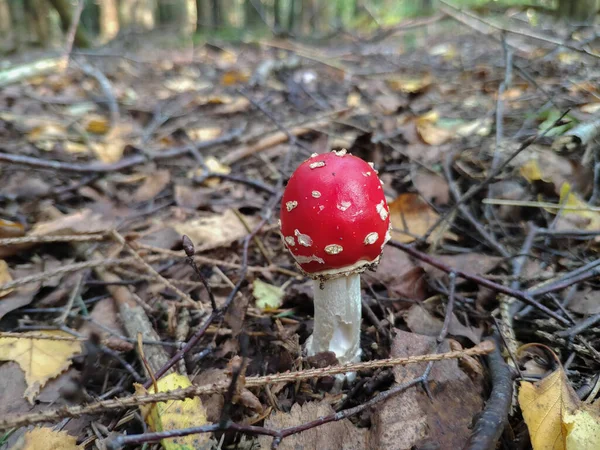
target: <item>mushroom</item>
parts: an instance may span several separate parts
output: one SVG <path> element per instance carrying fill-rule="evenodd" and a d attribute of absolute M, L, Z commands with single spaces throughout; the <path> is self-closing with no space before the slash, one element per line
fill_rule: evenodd
<path fill-rule="evenodd" d="M 300 269 L 313 280 L 314 302 L 314 333 L 306 342 L 308 356 L 328 351 L 333 351 L 341 364 L 360 361 L 360 347 L 361 299 L 360 272 L 377 265 L 384 245 L 390 238 L 390 227 L 389 210 L 381 183 L 372 165 L 342 150 L 320 155 L 314 154 L 297 168 L 290 178 L 282 198 L 280 228 L 284 244 L 291 253 Z"/>

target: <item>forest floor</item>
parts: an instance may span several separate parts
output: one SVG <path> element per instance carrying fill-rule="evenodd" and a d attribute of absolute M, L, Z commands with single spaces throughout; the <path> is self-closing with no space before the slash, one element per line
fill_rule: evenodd
<path fill-rule="evenodd" d="M 0 360 L 0 439 L 0 449 L 79 448 L 168 448 L 469 449 L 542 447 L 552 440 L 568 448 L 598 448 L 600 367 L 600 292 L 597 288 L 600 182 L 595 142 L 600 124 L 600 75 L 594 30 L 584 28 L 566 38 L 553 23 L 533 31 L 515 16 L 502 22 L 514 32 L 501 34 L 497 28 L 452 10 L 452 16 L 361 38 L 347 34 L 316 46 L 282 39 L 243 43 L 212 42 L 175 50 L 140 44 L 136 50 L 113 47 L 88 53 L 73 52 L 69 68 L 21 78 L 0 88 Z M 303 356 L 303 345 L 313 329 L 312 285 L 294 264 L 278 233 L 279 204 L 287 178 L 310 154 L 342 149 L 373 163 L 383 183 L 394 229 L 377 270 L 363 273 L 362 361 L 354 381 L 336 385 L 337 361 L 331 354 Z M 195 244 L 188 258 L 181 241 L 184 234 Z"/>

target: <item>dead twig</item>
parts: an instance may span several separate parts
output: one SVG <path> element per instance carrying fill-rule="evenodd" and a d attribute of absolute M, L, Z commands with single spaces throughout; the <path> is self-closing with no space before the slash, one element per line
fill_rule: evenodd
<path fill-rule="evenodd" d="M 156 403 L 171 400 L 181 400 L 195 397 L 202 394 L 224 392 L 229 386 L 229 381 L 202 386 L 191 386 L 186 388 L 152 394 L 128 396 L 130 397 L 102 401 L 87 405 L 70 406 L 51 410 L 0 419 L 0 430 L 58 420 L 68 417 L 77 417 L 87 414 L 95 414 L 111 410 L 120 410 L 147 404 Z M 491 341 L 485 341 L 471 349 L 441 353 L 370 361 L 347 365 L 313 369 L 303 371 L 274 374 L 262 377 L 247 377 L 245 381 L 245 388 L 259 387 L 268 384 L 283 382 L 293 382 L 344 373 L 378 368 L 412 364 L 481 355 L 491 352 L 495 347 Z"/>

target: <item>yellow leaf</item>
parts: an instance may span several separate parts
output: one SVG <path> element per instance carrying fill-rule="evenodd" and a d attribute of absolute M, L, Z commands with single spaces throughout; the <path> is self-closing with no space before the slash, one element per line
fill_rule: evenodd
<path fill-rule="evenodd" d="M 70 141 L 68 141 L 64 143 L 64 149 L 69 153 L 87 153 L 89 148 L 87 145 Z"/>
<path fill-rule="evenodd" d="M 425 75 L 417 78 L 411 77 L 398 77 L 386 80 L 388 86 L 395 91 L 400 92 L 412 94 L 416 94 L 422 92 L 432 84 L 432 77 L 429 75 Z"/>
<path fill-rule="evenodd" d="M 127 123 L 123 123 L 111 128 L 110 132 L 104 136 L 102 142 L 93 143 L 91 146 L 93 150 L 101 161 L 108 164 L 116 162 L 122 158 L 124 149 L 126 144 L 126 136 L 132 132 L 132 125 Z"/>
<path fill-rule="evenodd" d="M 346 102 L 348 107 L 355 107 L 360 106 L 361 102 L 361 97 L 360 93 L 356 92 L 350 92 L 352 93 L 348 94 Z"/>
<path fill-rule="evenodd" d="M 106 117 L 97 115 L 93 115 L 88 118 L 85 124 L 86 131 L 91 133 L 98 134 L 104 134 L 108 132 L 110 127 L 109 121 Z"/>
<path fill-rule="evenodd" d="M 82 450 L 84 447 L 76 445 L 76 437 L 70 435 L 64 431 L 55 431 L 50 428 L 44 427 L 42 428 L 35 428 L 26 432 L 15 444 L 11 450 Z"/>
<path fill-rule="evenodd" d="M 281 305 L 284 294 L 282 287 L 274 286 L 259 279 L 255 279 L 253 283 L 253 295 L 256 301 L 256 306 L 262 310 L 271 310 L 278 309 Z"/>
<path fill-rule="evenodd" d="M 574 220 L 572 221 L 582 229 L 593 231 L 600 230 L 600 213 L 590 209 L 588 204 L 576 194 L 572 192 L 570 184 L 565 182 L 561 187 L 560 192 L 560 204 L 564 206 L 565 210 L 562 214 L 568 218 L 569 216 L 583 219 L 583 221 Z"/>
<path fill-rule="evenodd" d="M 48 381 L 61 373 L 70 366 L 72 357 L 81 352 L 81 342 L 75 341 L 27 338 L 33 334 L 42 334 L 50 336 L 71 337 L 68 333 L 60 331 L 41 331 L 24 333 L 22 338 L 9 337 L 0 338 L 0 360 L 17 362 L 24 372 L 27 385 L 24 396 L 31 404 L 39 391 Z"/>
<path fill-rule="evenodd" d="M 530 160 L 521 167 L 519 171 L 521 176 L 522 176 L 530 183 L 535 181 L 544 180 L 542 172 L 538 164 L 537 160 Z"/>
<path fill-rule="evenodd" d="M 13 279 L 8 269 L 8 265 L 4 260 L 0 260 L 0 285 L 10 282 Z M 0 298 L 1 298 L 7 295 L 13 291 L 13 289 L 6 289 L 8 290 L 4 290 L 0 291 Z"/>
<path fill-rule="evenodd" d="M 399 195 L 393 202 L 389 204 L 390 217 L 393 228 L 392 233 L 393 238 L 404 243 L 412 242 L 417 238 L 421 236 L 436 222 L 439 217 L 437 213 L 417 194 L 413 193 L 405 193 Z"/>
<path fill-rule="evenodd" d="M 582 105 L 580 109 L 582 112 L 590 114 L 594 114 L 600 111 L 600 102 L 593 102 L 595 103 L 590 103 Z"/>
<path fill-rule="evenodd" d="M 199 142 L 210 140 L 214 139 L 220 135 L 222 131 L 220 127 L 205 127 L 201 128 L 192 129 L 187 131 L 188 136 L 194 141 Z"/>
<path fill-rule="evenodd" d="M 48 123 L 36 127 L 31 130 L 27 135 L 27 139 L 28 141 L 37 143 L 43 141 L 50 140 L 54 140 L 65 137 L 67 132 L 65 127 L 61 124 L 55 123 Z"/>
<path fill-rule="evenodd" d="M 163 431 L 207 425 L 206 411 L 198 396 L 190 399 L 161 402 L 154 405 L 143 405 L 139 407 L 148 425 L 152 431 Z M 199 448 L 209 440 L 210 436 L 205 433 L 161 440 L 164 450 L 189 450 Z M 189 387 L 191 383 L 188 377 L 176 373 L 172 373 L 157 381 L 158 392 L 164 392 Z M 135 389 L 137 394 L 155 393 L 155 388 L 151 387 L 147 392 L 142 385 L 135 384 Z"/>
<path fill-rule="evenodd" d="M 205 159 L 205 163 L 209 170 L 213 173 L 226 175 L 231 173 L 231 167 L 221 164 L 215 157 L 211 156 Z M 214 177 L 212 177 L 205 180 L 203 184 L 209 187 L 214 187 L 221 183 L 221 179 Z M 202 170 L 199 171 L 202 172 Z"/>
<path fill-rule="evenodd" d="M 221 81 L 222 86 L 230 86 L 242 83 L 246 83 L 250 78 L 250 74 L 244 71 L 230 70 L 222 74 Z"/>
<path fill-rule="evenodd" d="M 586 405 L 582 405 L 583 409 L 573 412 L 567 410 L 564 417 L 564 425 L 567 430 L 566 445 L 566 450 L 596 450 L 600 448 L 600 420 L 598 408 L 590 407 Z"/>
<path fill-rule="evenodd" d="M 594 450 L 600 448 L 600 410 L 597 406 L 583 405 L 568 381 L 561 366 L 551 374 L 535 384 L 522 381 L 518 397 L 523 416 L 529 430 L 533 450 Z"/>

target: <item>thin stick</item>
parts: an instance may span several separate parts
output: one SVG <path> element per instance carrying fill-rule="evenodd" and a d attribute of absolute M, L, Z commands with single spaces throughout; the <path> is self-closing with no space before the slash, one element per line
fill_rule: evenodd
<path fill-rule="evenodd" d="M 50 421 L 54 421 L 69 417 L 77 417 L 87 414 L 94 414 L 112 410 L 118 410 L 171 400 L 181 400 L 195 397 L 202 394 L 225 392 L 229 386 L 229 381 L 201 386 L 191 386 L 186 388 L 152 394 L 128 396 L 130 397 L 102 401 L 87 405 L 80 405 L 9 417 L 0 419 L 0 430 L 3 430 Z M 291 372 L 270 375 L 262 377 L 247 377 L 245 381 L 245 388 L 258 387 L 268 384 L 283 382 L 293 382 L 349 372 L 435 361 L 487 354 L 494 350 L 495 346 L 491 341 L 485 341 L 470 349 L 437 354 L 432 354 L 372 361 L 325 368 L 310 369 L 305 371 Z"/>

